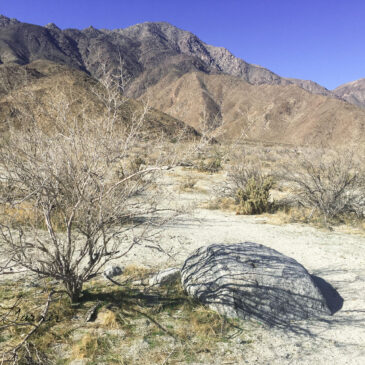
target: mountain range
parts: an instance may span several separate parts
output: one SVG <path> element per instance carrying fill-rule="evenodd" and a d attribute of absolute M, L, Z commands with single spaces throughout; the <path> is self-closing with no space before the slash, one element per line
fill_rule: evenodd
<path fill-rule="evenodd" d="M 60 64 L 80 71 L 93 78 L 99 78 L 103 71 L 103 66 L 117 70 L 121 65 L 126 78 L 130 81 L 125 91 L 129 97 L 136 99 L 148 99 L 151 106 L 199 130 L 202 118 L 213 127 L 224 124 L 224 135 L 228 138 L 244 133 L 250 138 L 275 142 L 297 144 L 357 144 L 365 141 L 365 79 L 343 85 L 331 91 L 312 81 L 282 77 L 260 66 L 250 64 L 235 56 L 224 48 L 208 45 L 193 34 L 163 22 L 138 24 L 124 29 L 107 30 L 90 27 L 82 30 L 74 29 L 62 30 L 52 23 L 43 27 L 0 16 L 0 63 L 5 65 L 16 64 L 22 67 L 39 60 Z"/>

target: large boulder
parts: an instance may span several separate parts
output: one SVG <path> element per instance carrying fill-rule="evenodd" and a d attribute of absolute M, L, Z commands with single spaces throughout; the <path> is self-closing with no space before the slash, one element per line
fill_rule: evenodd
<path fill-rule="evenodd" d="M 286 324 L 294 320 L 300 320 L 312 317 L 332 314 L 321 292 L 306 269 L 295 260 L 265 246 L 249 242 L 242 243 L 226 245 L 222 244 L 215 244 L 200 248 L 187 258 L 181 271 L 182 284 L 186 292 L 220 313 L 229 317 L 247 318 L 252 317 L 268 324 Z"/>

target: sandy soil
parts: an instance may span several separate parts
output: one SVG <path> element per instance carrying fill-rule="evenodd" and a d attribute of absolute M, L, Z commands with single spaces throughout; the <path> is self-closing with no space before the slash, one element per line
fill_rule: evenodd
<path fill-rule="evenodd" d="M 335 288 L 343 299 L 343 307 L 331 317 L 296 323 L 295 328 L 269 328 L 256 322 L 245 322 L 243 332 L 229 343 L 221 343 L 214 357 L 215 361 L 202 362 L 199 364 L 255 364 L 280 365 L 298 364 L 365 365 L 365 240 L 363 236 L 321 230 L 300 224 L 276 225 L 269 224 L 265 218 L 259 217 L 238 216 L 233 213 L 197 208 L 182 216 L 164 227 L 159 239 L 159 244 L 171 256 L 169 257 L 156 250 L 151 251 L 142 246 L 137 246 L 119 263 L 163 267 L 180 266 L 188 255 L 197 248 L 212 243 L 233 243 L 252 241 L 265 245 L 293 258 L 306 267 L 309 272 L 325 280 Z M 175 198 L 187 205 L 195 205 L 209 196 L 201 192 L 179 193 Z M 200 182 L 202 189 L 209 184 L 209 178 L 204 182 Z"/>
<path fill-rule="evenodd" d="M 319 320 L 302 321 L 296 324 L 295 329 L 269 328 L 253 322 L 246 323 L 244 340 L 238 337 L 234 343 L 222 344 L 221 353 L 215 364 L 281 364 L 312 364 L 365 365 L 365 240 L 363 236 L 332 232 L 298 224 L 292 224 L 279 226 L 266 223 L 266 219 L 259 217 L 238 216 L 233 213 L 214 210 L 196 209 L 189 214 L 181 217 L 176 221 L 165 227 L 160 239 L 160 244 L 172 257 L 168 259 L 159 252 L 151 252 L 142 247 L 137 247 L 125 258 L 124 263 L 143 263 L 149 266 L 178 266 L 182 264 L 187 255 L 200 246 L 216 243 L 233 243 L 252 241 L 265 245 L 293 258 L 306 267 L 310 273 L 323 279 L 334 287 L 343 299 L 342 308 L 330 317 Z M 179 197 L 187 202 L 197 202 L 204 198 L 204 194 L 189 193 Z"/>

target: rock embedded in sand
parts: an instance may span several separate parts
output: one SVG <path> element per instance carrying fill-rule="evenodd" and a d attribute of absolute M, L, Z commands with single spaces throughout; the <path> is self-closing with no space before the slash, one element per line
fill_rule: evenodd
<path fill-rule="evenodd" d="M 152 286 L 158 286 L 167 285 L 173 282 L 177 281 L 180 275 L 180 269 L 178 268 L 169 268 L 159 272 L 155 275 L 150 278 L 149 281 L 149 285 Z"/>
<path fill-rule="evenodd" d="M 200 248 L 187 258 L 181 270 L 181 276 L 182 284 L 187 293 L 222 314 L 231 317 L 246 318 L 250 317 L 272 325 L 281 325 L 288 324 L 294 320 L 298 320 L 332 314 L 321 292 L 306 269 L 295 260 L 265 246 L 250 242 L 229 245 L 215 244 Z"/>

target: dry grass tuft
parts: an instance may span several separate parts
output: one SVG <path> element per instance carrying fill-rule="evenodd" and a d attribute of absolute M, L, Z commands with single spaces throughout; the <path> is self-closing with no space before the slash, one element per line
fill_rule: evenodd
<path fill-rule="evenodd" d="M 211 210 L 216 210 L 220 209 L 230 211 L 236 211 L 237 207 L 236 203 L 234 198 L 230 197 L 222 197 L 218 198 L 215 198 L 203 203 L 200 207 Z"/>
<path fill-rule="evenodd" d="M 194 191 L 195 186 L 198 181 L 197 179 L 192 177 L 193 176 L 187 176 L 183 178 L 179 186 L 179 191 L 184 192 L 190 192 Z"/>
<path fill-rule="evenodd" d="M 79 343 L 75 344 L 72 348 L 72 358 L 76 360 L 77 359 L 90 359 L 94 358 L 98 350 L 98 344 L 97 337 L 96 333 L 86 333 L 82 338 Z"/>
<path fill-rule="evenodd" d="M 110 310 L 106 309 L 104 309 L 98 313 L 97 318 L 95 322 L 98 326 L 105 328 L 112 329 L 118 328 L 119 326 L 117 318 L 116 313 Z"/>
<path fill-rule="evenodd" d="M 131 279 L 140 279 L 146 277 L 151 274 L 152 270 L 146 267 L 134 265 L 127 265 L 124 270 L 123 274 L 125 277 L 129 277 Z"/>

